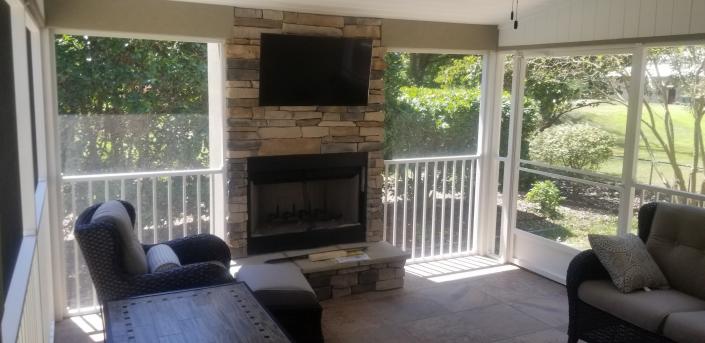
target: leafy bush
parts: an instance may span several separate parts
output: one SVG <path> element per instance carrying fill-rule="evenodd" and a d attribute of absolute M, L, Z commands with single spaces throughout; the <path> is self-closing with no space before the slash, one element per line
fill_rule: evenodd
<path fill-rule="evenodd" d="M 564 199 L 565 198 L 561 196 L 560 191 L 554 182 L 546 180 L 535 182 L 530 190 L 526 195 L 526 200 L 531 203 L 535 204 L 539 206 L 538 212 L 542 215 L 550 218 L 554 218 L 558 216 L 557 208 Z"/>
<path fill-rule="evenodd" d="M 385 151 L 388 158 L 428 156 L 442 156 L 472 153 L 476 151 L 479 113 L 479 101 L 480 93 L 479 88 L 450 88 L 446 89 L 436 88 L 401 86 L 398 90 L 398 96 L 393 101 L 397 108 L 387 108 L 385 128 Z"/>
<path fill-rule="evenodd" d="M 584 124 L 565 124 L 551 127 L 537 134 L 529 142 L 529 154 L 531 159 L 546 162 L 550 164 L 563 166 L 575 169 L 597 169 L 599 165 L 611 157 L 615 142 L 613 136 L 607 131 Z"/>

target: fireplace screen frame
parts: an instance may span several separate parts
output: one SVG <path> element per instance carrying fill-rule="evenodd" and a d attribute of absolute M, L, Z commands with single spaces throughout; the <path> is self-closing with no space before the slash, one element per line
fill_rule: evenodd
<path fill-rule="evenodd" d="M 247 239 L 247 254 L 251 255 L 290 250 L 307 249 L 336 244 L 364 242 L 366 238 L 367 210 L 367 177 L 368 155 L 365 151 L 354 153 L 343 153 L 308 155 L 262 156 L 248 158 L 247 177 L 247 195 L 248 216 Z M 302 232 L 297 232 L 260 236 L 254 236 L 256 221 L 253 215 L 254 209 L 252 193 L 256 184 L 269 184 L 308 181 L 325 180 L 321 175 L 326 175 L 326 170 L 349 173 L 354 170 L 358 170 L 357 179 L 359 184 L 357 188 L 358 193 L 358 215 L 359 223 L 342 227 L 323 229 L 312 229 Z"/>

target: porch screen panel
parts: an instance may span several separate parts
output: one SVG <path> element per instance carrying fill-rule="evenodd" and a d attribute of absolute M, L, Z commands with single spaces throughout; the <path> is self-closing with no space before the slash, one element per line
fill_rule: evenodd
<path fill-rule="evenodd" d="M 210 169 L 209 135 L 208 66 L 207 44 L 186 42 L 66 35 L 56 35 L 55 40 L 62 181 L 62 224 L 67 311 L 72 314 L 95 311 L 98 304 L 89 273 L 73 235 L 74 223 L 79 214 L 89 206 L 109 200 L 126 200 L 134 206 L 136 214 L 135 230 L 139 240 L 145 243 L 156 243 L 198 233 L 212 233 L 213 177 L 217 171 Z"/>
<path fill-rule="evenodd" d="M 473 245 L 475 187 L 477 171 L 477 154 L 483 55 L 402 53 L 391 52 L 384 57 L 388 67 L 385 71 L 385 127 L 384 148 L 385 164 L 383 201 L 384 207 L 384 239 L 411 254 L 412 260 L 448 255 L 470 253 Z"/>
<path fill-rule="evenodd" d="M 705 45 L 683 45 L 648 48 L 646 55 L 646 64 L 639 151 L 634 209 L 643 204 L 654 201 L 660 201 L 705 207 L 705 148 L 702 119 L 705 114 Z M 631 229 L 636 232 L 636 219 Z"/>
<path fill-rule="evenodd" d="M 631 77 L 631 55 L 605 55 L 537 57 L 527 59 L 521 157 L 517 206 L 517 228 L 552 241 L 580 249 L 589 248 L 587 234 L 617 234 L 620 195 L 623 190 L 621 182 L 627 114 L 628 90 Z"/>

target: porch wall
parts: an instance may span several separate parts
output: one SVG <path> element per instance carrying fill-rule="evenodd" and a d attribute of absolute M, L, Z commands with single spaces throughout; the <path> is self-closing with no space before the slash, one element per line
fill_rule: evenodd
<path fill-rule="evenodd" d="M 500 49 L 560 46 L 579 46 L 647 42 L 668 42 L 705 39 L 705 21 L 701 19 L 705 14 L 705 0 L 553 0 L 519 17 L 519 28 L 514 31 L 512 22 L 507 20 L 506 24 L 500 26 L 499 43 Z"/>
<path fill-rule="evenodd" d="M 231 7 L 163 0 L 48 0 L 46 4 L 46 25 L 59 30 L 77 31 L 78 34 L 87 34 L 104 33 L 110 36 L 120 36 L 131 38 L 162 36 L 171 36 L 186 40 L 190 38 L 196 40 L 223 40 L 230 36 L 233 20 Z"/>

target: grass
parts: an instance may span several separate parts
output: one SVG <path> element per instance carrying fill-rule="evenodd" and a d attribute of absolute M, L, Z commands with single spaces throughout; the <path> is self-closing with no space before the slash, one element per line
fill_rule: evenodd
<path fill-rule="evenodd" d="M 551 240 L 571 246 L 577 249 L 583 250 L 589 248 L 588 234 L 595 234 L 612 235 L 616 234 L 617 230 L 618 219 L 617 215 L 602 212 L 583 208 L 577 208 L 562 206 L 558 208 L 559 215 L 555 218 L 546 218 L 536 214 L 536 211 L 531 206 L 526 204 L 523 200 L 519 200 L 519 209 L 517 215 L 517 228 L 545 238 Z"/>
<path fill-rule="evenodd" d="M 586 123 L 605 130 L 613 134 L 617 144 L 613 152 L 615 157 L 601 165 L 598 171 L 610 175 L 621 176 L 627 116 L 627 110 L 625 106 L 604 104 L 596 107 L 586 108 L 572 112 L 567 115 L 567 121 L 577 123 Z M 694 121 L 687 106 L 677 105 L 670 106 L 674 127 L 674 136 L 677 160 L 680 165 L 692 165 L 693 130 Z M 637 166 L 637 178 L 639 182 L 662 185 L 655 173 L 651 176 L 651 166 L 650 159 L 643 141 L 641 141 L 639 152 L 640 161 Z M 641 126 L 651 144 L 656 160 L 665 163 L 669 163 L 666 154 L 658 143 L 654 135 L 645 125 Z M 664 109 L 662 105 L 652 104 L 658 129 L 663 136 L 663 119 Z M 657 167 L 669 180 L 673 180 L 674 174 L 669 164 L 661 164 Z M 648 113 L 645 108 L 641 117 L 648 118 Z M 690 168 L 682 166 L 683 173 L 688 173 Z"/>

